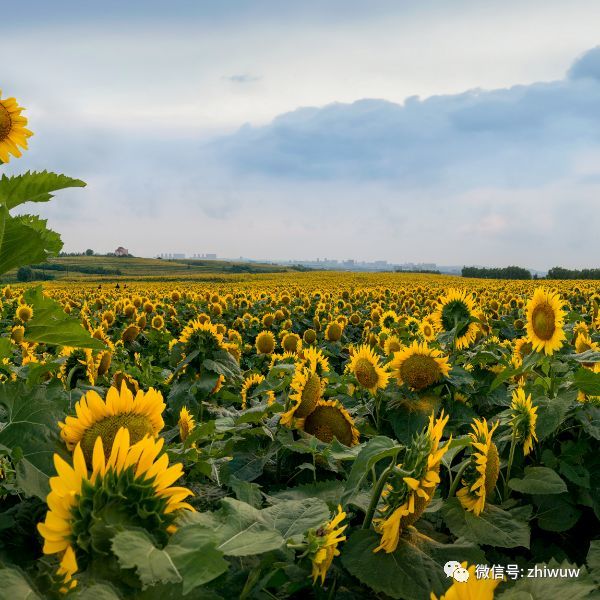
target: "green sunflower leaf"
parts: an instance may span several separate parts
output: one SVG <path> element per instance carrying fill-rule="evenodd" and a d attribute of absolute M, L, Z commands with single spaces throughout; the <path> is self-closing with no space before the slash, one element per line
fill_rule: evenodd
<path fill-rule="evenodd" d="M 457 498 L 451 498 L 443 506 L 441 512 L 445 522 L 452 533 L 459 538 L 463 538 L 474 543 L 505 548 L 524 547 L 529 549 L 530 539 L 530 529 L 528 523 L 520 517 L 519 513 L 515 514 L 488 503 L 482 513 L 478 516 L 464 509 Z"/>
<path fill-rule="evenodd" d="M 25 202 L 45 202 L 49 200 L 53 197 L 52 192 L 67 188 L 76 187 L 85 187 L 86 183 L 81 180 L 72 178 L 64 175 L 45 171 L 39 172 L 29 172 L 11 177 L 4 175 L 0 178 L 0 204 L 4 204 L 9 210 Z"/>
<path fill-rule="evenodd" d="M 91 337 L 90 333 L 82 326 L 79 320 L 66 314 L 58 302 L 44 295 L 41 286 L 26 290 L 23 295 L 26 303 L 33 307 L 33 318 L 26 324 L 24 340 L 61 346 L 68 346 L 101 350 L 106 349 L 102 341 Z"/>
<path fill-rule="evenodd" d="M 567 491 L 567 487 L 564 481 L 554 470 L 547 467 L 525 467 L 525 476 L 521 479 L 514 478 L 509 480 L 508 485 L 513 490 L 526 494 L 536 494 L 540 495 L 551 494 L 560 494 Z"/>
<path fill-rule="evenodd" d="M 443 568 L 445 563 L 450 560 L 467 561 L 471 564 L 485 562 L 483 553 L 474 545 L 458 542 L 446 545 L 440 543 L 421 534 L 412 527 L 401 537 L 397 548 L 393 553 L 373 552 L 380 542 L 380 536 L 372 530 L 358 530 L 351 534 L 348 540 L 342 547 L 341 560 L 345 568 L 354 576 L 377 593 L 382 593 L 391 598 L 407 600 L 421 600 L 428 597 L 432 591 L 439 596 L 444 593 L 451 582 L 446 576 Z"/>
<path fill-rule="evenodd" d="M 127 569 L 135 569 L 144 589 L 158 583 L 182 583 L 182 577 L 175 565 L 169 553 L 155 547 L 148 535 L 144 531 L 127 530 L 117 533 L 112 540 L 112 550 L 117 557 L 122 568 Z"/>
<path fill-rule="evenodd" d="M 0 580 L 2 583 L 2 591 L 10 593 L 10 596 L 2 596 L 3 592 L 0 590 L 0 596 L 12 600 L 41 600 L 41 597 L 33 590 L 25 577 L 19 570 L 12 568 L 0 568 Z"/>

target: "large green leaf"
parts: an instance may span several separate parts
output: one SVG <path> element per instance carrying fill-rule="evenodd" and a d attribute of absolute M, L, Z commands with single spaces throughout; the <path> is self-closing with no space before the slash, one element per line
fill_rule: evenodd
<path fill-rule="evenodd" d="M 172 558 L 166 551 L 156 548 L 147 534 L 142 531 L 126 530 L 116 534 L 112 540 L 112 550 L 117 557 L 122 568 L 127 569 L 135 569 L 144 589 L 157 583 L 180 583 L 183 579 L 174 564 Z"/>
<path fill-rule="evenodd" d="M 0 275 L 14 268 L 38 262 L 45 262 L 49 257 L 57 254 L 62 249 L 62 242 L 59 235 L 46 227 L 46 221 L 32 215 L 11 216 L 5 206 L 0 205 Z"/>
<path fill-rule="evenodd" d="M 573 500 L 567 492 L 563 494 L 541 495 L 536 495 L 532 496 L 533 501 L 537 508 L 538 525 L 543 529 L 548 531 L 559 532 L 567 531 L 576 524 L 582 513 L 576 506 Z"/>
<path fill-rule="evenodd" d="M 344 492 L 342 496 L 342 504 L 345 505 L 348 501 L 358 490 L 363 480 L 373 465 L 383 458 L 396 456 L 401 448 L 396 442 L 385 436 L 376 436 L 370 440 L 361 450 L 353 464 L 350 474 L 346 482 Z"/>
<path fill-rule="evenodd" d="M 520 577 L 512 587 L 503 590 L 503 586 L 498 588 L 498 600 L 546 600 L 550 598 L 576 600 L 582 600 L 586 598 L 591 598 L 590 594 L 598 588 L 586 570 L 566 561 L 560 564 L 552 560 L 546 565 L 539 565 L 526 569 L 526 574 L 529 574 L 531 569 L 538 569 L 540 574 L 535 577 L 533 571 L 530 576 Z"/>
<path fill-rule="evenodd" d="M 50 193 L 66 188 L 73 187 L 85 187 L 86 183 L 80 180 L 71 178 L 67 176 L 45 171 L 40 172 L 27 172 L 23 174 L 9 177 L 3 175 L 0 179 L 0 204 L 4 204 L 9 210 L 25 202 L 44 202 L 49 200 L 54 196 Z"/>
<path fill-rule="evenodd" d="M 317 498 L 308 498 L 303 500 L 292 500 L 279 503 L 262 511 L 264 519 L 271 524 L 281 534 L 284 539 L 288 539 L 296 535 L 301 534 L 312 528 L 316 528 L 328 521 L 330 516 L 330 511 L 327 505 L 324 501 Z"/>
<path fill-rule="evenodd" d="M 581 368 L 574 374 L 574 382 L 577 388 L 587 395 L 594 396 L 600 396 L 600 374 L 585 368 Z"/>
<path fill-rule="evenodd" d="M 21 572 L 16 569 L 10 568 L 0 568 L 0 598 L 4 598 L 12 600 L 39 600 L 40 596 L 33 590 L 28 582 Z M 8 595 L 3 594 L 8 593 Z"/>
<path fill-rule="evenodd" d="M 191 590 L 211 581 L 223 573 L 229 568 L 229 564 L 223 557 L 223 553 L 216 549 L 214 536 L 213 532 L 194 527 L 184 527 L 179 529 L 171 539 L 165 550 L 172 560 L 183 580 L 183 595 L 188 594 Z"/>
<path fill-rule="evenodd" d="M 69 596 L 70 599 L 81 600 L 121 600 L 121 598 L 113 588 L 107 584 L 94 584 L 89 587 L 87 587 Z"/>
<path fill-rule="evenodd" d="M 90 333 L 84 328 L 77 318 L 67 315 L 59 303 L 43 294 L 41 286 L 25 290 L 24 297 L 25 301 L 33 307 L 33 317 L 26 325 L 24 340 L 62 346 L 97 349 L 105 349 L 104 343 L 99 340 L 91 337 Z"/>
<path fill-rule="evenodd" d="M 444 503 L 442 510 L 442 515 L 451 532 L 456 536 L 478 544 L 507 548 L 511 548 L 520 546 L 529 548 L 530 538 L 530 530 L 527 522 L 517 516 L 489 503 L 478 517 L 471 512 L 464 510 L 457 498 L 453 498 Z"/>
<path fill-rule="evenodd" d="M 524 494 L 559 494 L 567 491 L 567 486 L 560 476 L 552 469 L 545 467 L 526 467 L 523 479 L 512 479 L 508 482 L 508 486 L 512 489 Z"/>
<path fill-rule="evenodd" d="M 472 564 L 485 562 L 481 551 L 474 546 L 463 543 L 444 545 L 418 533 L 414 528 L 410 528 L 400 539 L 397 549 L 393 553 L 373 552 L 380 542 L 380 536 L 372 530 L 358 530 L 352 533 L 342 548 L 341 559 L 344 566 L 351 574 L 376 592 L 395 599 L 418 600 L 429 598 L 430 592 L 442 595 L 450 583 L 444 572 L 443 567 L 448 560 L 466 561 Z"/>
<path fill-rule="evenodd" d="M 17 457 L 16 463 L 17 481 L 27 494 L 37 496 L 44 500 L 49 490 L 48 477 L 54 474 L 53 456 L 56 451 L 64 451 L 64 446 L 59 439 L 57 422 L 63 419 L 65 414 L 60 402 L 49 397 L 50 389 L 44 386 L 30 388 L 21 382 L 0 384 L 0 422 L 5 423 L 0 429 L 0 444 L 12 450 L 13 458 Z"/>

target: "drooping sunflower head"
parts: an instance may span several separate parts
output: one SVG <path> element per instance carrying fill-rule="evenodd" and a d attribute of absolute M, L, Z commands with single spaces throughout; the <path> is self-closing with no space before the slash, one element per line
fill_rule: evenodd
<path fill-rule="evenodd" d="M 64 361 L 61 366 L 58 373 L 58 377 L 68 389 L 72 389 L 76 386 L 79 379 L 86 381 L 91 385 L 94 385 L 97 377 L 97 364 L 90 349 L 83 349 L 68 347 L 63 347 L 59 355 Z"/>
<path fill-rule="evenodd" d="M 353 373 L 360 385 L 364 388 L 374 393 L 379 389 L 385 389 L 388 383 L 389 378 L 389 374 L 381 364 L 380 358 L 369 345 L 362 345 L 355 350 L 348 366 L 348 370 Z"/>
<path fill-rule="evenodd" d="M 469 346 L 475 341 L 479 327 L 475 321 L 476 317 L 475 312 L 475 304 L 470 294 L 465 290 L 460 290 L 451 288 L 439 301 L 436 310 L 431 317 L 437 329 L 448 332 L 455 330 L 454 346 L 458 349 L 463 349 Z"/>
<path fill-rule="evenodd" d="M 255 343 L 255 347 L 258 354 L 271 354 L 274 352 L 276 343 L 275 338 L 272 332 L 266 330 L 259 333 L 256 338 Z"/>
<path fill-rule="evenodd" d="M 265 380 L 264 376 L 258 373 L 254 373 L 246 377 L 243 382 L 241 392 L 242 403 L 242 407 L 244 410 L 247 406 L 247 401 L 249 396 L 253 393 L 257 386 Z"/>
<path fill-rule="evenodd" d="M 50 478 L 50 492 L 47 498 L 48 511 L 44 523 L 38 523 L 38 530 L 44 540 L 43 552 L 50 555 L 58 554 L 60 562 L 58 574 L 70 588 L 72 578 L 80 567 L 86 568 L 92 560 L 105 560 L 110 554 L 110 544 L 115 531 L 115 523 L 124 528 L 135 527 L 143 529 L 159 544 L 165 544 L 170 533 L 176 529 L 175 520 L 182 510 L 195 510 L 184 500 L 193 493 L 184 487 L 172 487 L 173 483 L 183 475 L 183 469 L 180 463 L 170 466 L 167 453 L 161 454 L 164 440 L 147 436 L 131 446 L 129 431 L 122 427 L 117 433 L 109 453 L 105 452 L 101 436 L 95 440 L 92 463 L 89 470 L 80 443 L 74 449 L 72 466 L 55 453 L 54 460 L 57 476 Z"/>
<path fill-rule="evenodd" d="M 333 400 L 328 401 L 320 399 L 317 403 L 316 407 L 304 420 L 302 427 L 304 431 L 314 436 L 324 443 L 331 443 L 335 437 L 341 443 L 349 447 L 359 444 L 360 434 L 356 428 L 352 417 L 338 400 Z"/>
<path fill-rule="evenodd" d="M 305 536 L 305 540 L 307 544 L 307 555 L 312 564 L 312 575 L 314 584 L 320 577 L 323 586 L 328 571 L 335 557 L 339 555 L 338 545 L 347 539 L 343 534 L 347 525 L 341 526 L 342 521 L 346 518 L 346 514 L 339 505 L 337 511 L 332 519 L 323 524 L 316 530 L 312 529 L 307 532 Z"/>
<path fill-rule="evenodd" d="M 563 329 L 564 319 L 563 304 L 559 295 L 540 287 L 536 289 L 533 296 L 527 304 L 527 334 L 535 351 L 542 351 L 548 355 L 552 354 L 561 348 L 565 339 L 565 334 Z"/>
<path fill-rule="evenodd" d="M 291 426 L 293 419 L 303 419 L 309 415 L 316 407 L 323 394 L 324 383 L 317 373 L 308 368 L 298 364 L 290 385 L 291 391 L 289 398 L 292 403 L 288 411 L 282 414 L 280 421 L 282 425 Z"/>
<path fill-rule="evenodd" d="M 299 335 L 292 333 L 287 333 L 283 338 L 281 342 L 282 347 L 285 352 L 290 352 L 294 353 L 299 351 L 302 346 L 302 341 Z"/>
<path fill-rule="evenodd" d="M 422 432 L 414 437 L 404 456 L 404 462 L 399 466 L 403 470 L 393 471 L 389 478 L 382 496 L 384 501 L 383 505 L 379 511 L 379 517 L 375 522 L 375 528 L 381 535 L 381 543 L 373 552 L 383 551 L 390 553 L 396 550 L 402 531 L 418 520 L 431 500 L 440 481 L 439 472 L 441 460 L 448 448 L 449 442 L 440 449 L 440 443 L 444 428 L 449 418 L 442 412 L 437 420 L 431 414 L 428 426 Z M 408 477 L 405 472 L 411 473 Z"/>
<path fill-rule="evenodd" d="M 195 428 L 195 420 L 185 405 L 181 410 L 179 415 L 178 424 L 179 431 L 180 435 L 180 439 L 183 443 Z"/>
<path fill-rule="evenodd" d="M 399 318 L 397 314 L 393 311 L 389 310 L 383 313 L 379 318 L 379 324 L 383 332 L 391 332 L 395 326 L 398 322 Z"/>
<path fill-rule="evenodd" d="M 21 325 L 16 325 L 12 327 L 11 332 L 11 338 L 15 343 L 19 344 L 23 342 L 24 338 L 25 328 Z"/>
<path fill-rule="evenodd" d="M 475 419 L 471 427 L 473 431 L 469 433 L 471 451 L 468 465 L 463 474 L 461 481 L 462 487 L 457 493 L 457 497 L 465 509 L 479 516 L 485 507 L 487 500 L 494 490 L 499 474 L 499 456 L 496 446 L 492 440 L 492 436 L 498 424 L 496 422 L 490 429 L 485 419 Z"/>
<path fill-rule="evenodd" d="M 0 89 L 0 163 L 8 163 L 11 155 L 17 158 L 22 156 L 20 149 L 28 149 L 27 139 L 33 135 L 31 131 L 26 128 L 27 124 L 27 119 L 21 114 L 24 109 L 17 102 L 15 98 L 6 98 L 2 99 L 2 93 Z"/>
<path fill-rule="evenodd" d="M 102 438 L 104 447 L 109 451 L 120 428 L 127 428 L 130 439 L 134 444 L 148 434 L 155 438 L 165 425 L 162 416 L 165 404 L 161 393 L 151 388 L 147 392 L 138 391 L 135 397 L 123 382 L 119 391 L 115 386 L 108 389 L 105 401 L 93 390 L 88 391 L 75 405 L 76 416 L 67 416 L 64 423 L 59 423 L 62 438 L 71 451 L 79 444 L 87 461 L 91 466 L 94 446 L 98 437 Z"/>
<path fill-rule="evenodd" d="M 511 407 L 512 415 L 511 426 L 515 435 L 517 440 L 523 444 L 524 455 L 528 455 L 533 447 L 533 440 L 537 441 L 536 429 L 537 417 L 537 408 L 532 405 L 531 395 L 526 396 L 523 388 L 519 388 L 512 392 L 512 398 Z"/>
<path fill-rule="evenodd" d="M 127 373 L 119 370 L 114 373 L 112 380 L 112 386 L 119 390 L 120 390 L 123 384 L 134 394 L 137 394 L 140 388 L 137 380 Z"/>
<path fill-rule="evenodd" d="M 140 333 L 140 328 L 136 325 L 130 325 L 124 329 L 121 335 L 122 342 L 128 343 L 133 342 L 137 337 Z"/>
<path fill-rule="evenodd" d="M 427 343 L 414 341 L 410 346 L 395 354 L 390 364 L 394 375 L 400 385 L 405 384 L 413 390 L 420 391 L 438 383 L 450 373 L 450 365 L 447 357 L 443 356 L 441 351 L 428 347 Z"/>

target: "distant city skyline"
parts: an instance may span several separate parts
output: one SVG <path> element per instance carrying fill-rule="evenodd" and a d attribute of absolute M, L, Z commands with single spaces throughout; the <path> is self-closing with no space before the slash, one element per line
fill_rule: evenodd
<path fill-rule="evenodd" d="M 91 246 L 105 252 L 123 244 L 135 254 L 149 256 L 172 249 L 190 254 L 199 246 L 225 256 L 331 256 L 449 264 L 532 265 L 536 268 L 597 266 L 596 238 L 600 223 L 600 31 L 600 3 L 593 0 L 565 0 L 418 2 L 336 0 L 283 3 L 270 0 L 255 2 L 190 3 L 186 1 L 130 3 L 107 0 L 101 4 L 32 0 L 4 13 L 0 25 L 0 46 L 11 59 L 3 62 L 0 83 L 4 96 L 17 96 L 34 132 L 28 153 L 2 168 L 8 174 L 47 167 L 86 180 L 88 187 L 61 192 L 54 201 L 38 210 L 63 237 L 66 252 Z"/>

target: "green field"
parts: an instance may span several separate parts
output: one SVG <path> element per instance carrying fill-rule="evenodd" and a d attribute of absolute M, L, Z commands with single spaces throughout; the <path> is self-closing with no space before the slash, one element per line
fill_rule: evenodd
<path fill-rule="evenodd" d="M 64 256 L 51 259 L 46 264 L 30 265 L 37 275 L 36 280 L 49 276 L 57 280 L 76 280 L 87 279 L 102 280 L 125 279 L 175 279 L 182 278 L 201 279 L 203 275 L 259 273 L 282 273 L 295 270 L 294 268 L 270 264 L 208 260 L 195 260 L 191 259 L 171 260 L 147 258 L 105 256 Z M 17 282 L 17 270 L 12 270 L 1 279 L 3 283 Z"/>

